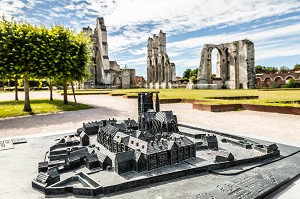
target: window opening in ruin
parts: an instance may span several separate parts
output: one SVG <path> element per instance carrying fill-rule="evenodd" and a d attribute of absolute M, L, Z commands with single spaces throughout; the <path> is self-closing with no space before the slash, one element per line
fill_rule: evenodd
<path fill-rule="evenodd" d="M 221 73 L 220 58 L 220 54 L 218 49 L 216 48 L 214 48 L 211 52 L 211 69 L 212 73 L 211 74 L 213 78 L 211 79 L 217 78 L 221 78 Z"/>

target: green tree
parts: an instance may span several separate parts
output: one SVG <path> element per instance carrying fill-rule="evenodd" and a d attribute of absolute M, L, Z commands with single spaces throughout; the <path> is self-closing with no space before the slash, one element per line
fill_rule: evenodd
<path fill-rule="evenodd" d="M 256 68 L 256 73 L 266 73 L 266 67 L 264 66 L 258 65 L 254 68 Z"/>
<path fill-rule="evenodd" d="M 190 78 L 194 76 L 195 77 L 197 78 L 198 72 L 198 68 L 197 68 L 193 70 L 191 70 L 190 74 Z"/>
<path fill-rule="evenodd" d="M 185 70 L 183 74 L 183 78 L 185 78 L 189 79 L 190 78 L 190 74 L 192 70 L 189 68 Z"/>
<path fill-rule="evenodd" d="M 299 70 L 300 70 L 300 64 L 295 64 L 293 70 L 296 70 L 294 71 Z"/>
<path fill-rule="evenodd" d="M 276 67 L 266 67 L 266 73 L 274 73 L 278 72 L 278 68 Z"/>
<path fill-rule="evenodd" d="M 190 79 L 195 85 L 197 82 L 197 77 L 195 76 L 191 76 Z"/>
<path fill-rule="evenodd" d="M 40 30 L 37 26 L 33 26 L 26 22 L 17 23 L 15 21 L 16 25 L 15 30 L 14 28 L 15 34 L 13 35 L 14 43 L 13 41 L 15 52 L 14 54 L 16 58 L 15 63 L 17 67 L 17 72 L 24 80 L 24 93 L 25 91 L 24 109 L 22 110 L 30 112 L 32 111 L 30 104 L 29 89 L 30 91 L 29 84 L 29 78 L 33 78 L 41 76 L 41 71 L 47 71 L 43 67 L 45 66 L 45 62 L 42 57 L 40 52 L 42 44 L 43 38 Z"/>
<path fill-rule="evenodd" d="M 87 44 L 89 41 L 81 35 L 77 35 L 69 29 L 59 25 L 53 27 L 49 30 L 41 26 L 42 27 L 33 26 L 27 23 L 18 23 L 13 20 L 8 21 L 3 17 L 0 23 L 0 77 L 20 77 L 24 79 L 24 90 L 25 92 L 24 111 L 32 111 L 30 104 L 29 93 L 29 78 L 37 78 L 62 79 L 64 82 L 65 93 L 64 91 L 64 104 L 68 103 L 67 98 L 66 87 L 67 81 L 79 80 L 85 76 L 86 67 L 89 61 L 88 50 Z"/>
<path fill-rule="evenodd" d="M 57 25 L 50 30 L 52 36 L 55 44 L 53 46 L 54 51 L 52 53 L 53 57 L 53 61 L 56 66 L 55 68 L 58 73 L 57 73 L 56 77 L 62 79 L 64 83 L 64 104 L 68 104 L 67 93 L 67 82 L 71 82 L 75 80 L 79 81 L 86 76 L 86 68 L 90 60 L 88 44 L 90 42 L 88 38 L 81 34 L 77 35 L 69 29 L 64 27 L 60 25 Z"/>
<path fill-rule="evenodd" d="M 11 22 L 7 21 L 3 16 L 2 19 L 0 23 L 0 65 L 3 67 L 0 67 L 0 79 L 14 79 L 15 91 L 15 100 L 18 100 L 18 78 L 20 78 L 17 73 L 16 66 L 15 58 L 14 39 L 15 41 L 14 36 L 16 25 L 17 24 L 13 21 Z"/>
<path fill-rule="evenodd" d="M 288 72 L 290 69 L 286 66 L 282 66 L 279 68 L 280 72 Z"/>

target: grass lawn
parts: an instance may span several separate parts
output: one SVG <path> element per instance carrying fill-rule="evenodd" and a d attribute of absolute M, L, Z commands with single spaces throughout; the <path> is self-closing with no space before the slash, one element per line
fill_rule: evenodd
<path fill-rule="evenodd" d="M 207 100 L 206 104 L 253 104 L 264 105 L 277 106 L 300 107 L 299 100 L 300 102 L 300 90 L 295 89 L 271 90 L 258 90 L 254 89 L 244 90 L 211 90 L 198 90 L 176 89 L 161 89 L 157 90 L 153 89 L 124 89 L 112 91 L 112 93 L 117 94 L 125 94 L 131 96 L 135 96 L 139 92 L 151 92 L 160 91 L 159 95 L 160 99 L 174 99 L 178 98 L 183 99 Z M 256 99 L 228 100 L 214 99 L 207 99 L 213 97 L 235 97 L 237 96 L 260 96 Z M 287 101 L 293 101 L 290 103 L 284 103 Z"/>
<path fill-rule="evenodd" d="M 54 101 L 49 101 L 49 99 L 32 99 L 30 100 L 32 111 L 33 112 L 25 112 L 23 111 L 24 101 L 0 101 L 0 118 L 2 118 L 20 116 L 37 114 L 46 113 L 55 113 L 65 111 L 72 111 L 84 109 L 88 109 L 93 108 L 92 106 L 78 103 L 76 104 L 70 101 L 68 105 L 63 105 L 63 101 L 55 99 Z"/>

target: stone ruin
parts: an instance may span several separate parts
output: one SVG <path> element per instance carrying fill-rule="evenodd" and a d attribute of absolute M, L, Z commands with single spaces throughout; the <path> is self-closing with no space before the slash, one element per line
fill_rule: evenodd
<path fill-rule="evenodd" d="M 96 27 L 93 32 L 89 26 L 83 28 L 83 32 L 90 37 L 93 43 L 91 47 L 91 56 L 92 64 L 90 65 L 88 73 L 90 74 L 90 79 L 86 79 L 82 87 L 85 88 L 108 88 L 112 87 L 119 88 L 131 88 L 136 87 L 135 76 L 135 69 L 130 69 L 126 68 L 122 69 L 119 66 L 116 61 L 109 61 L 108 51 L 107 32 L 103 17 L 98 17 L 96 21 Z"/>
<path fill-rule="evenodd" d="M 255 68 L 254 49 L 254 45 L 252 41 L 245 39 L 244 40 L 236 41 L 217 45 L 211 44 L 205 44 L 202 50 L 201 55 L 201 59 L 198 74 L 198 80 L 197 84 L 193 85 L 189 85 L 189 89 L 206 89 L 204 88 L 217 89 L 223 88 L 232 89 L 248 89 L 255 88 Z M 217 56 L 216 73 L 216 77 L 212 77 L 212 53 L 213 49 L 217 49 L 218 53 Z"/>
<path fill-rule="evenodd" d="M 161 88 L 163 89 L 168 88 L 172 88 L 172 82 L 175 81 L 176 75 L 175 65 L 174 63 L 170 63 L 170 59 L 167 53 L 166 48 L 166 33 L 162 33 L 164 32 L 160 30 L 158 37 L 155 33 L 151 39 L 150 36 L 148 40 L 147 51 L 147 83 L 149 87 L 150 88 L 154 88 L 158 89 Z"/>

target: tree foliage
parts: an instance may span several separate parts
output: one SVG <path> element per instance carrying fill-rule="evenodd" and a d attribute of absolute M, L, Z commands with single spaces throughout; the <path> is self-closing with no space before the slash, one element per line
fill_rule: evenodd
<path fill-rule="evenodd" d="M 285 73 L 283 72 L 288 72 L 290 69 L 286 66 L 281 66 L 279 69 L 279 71 Z"/>
<path fill-rule="evenodd" d="M 38 78 L 61 79 L 65 82 L 75 80 L 80 80 L 85 76 L 86 68 L 89 62 L 89 50 L 88 46 L 89 40 L 82 35 L 81 34 L 77 35 L 69 29 L 59 25 L 55 26 L 50 29 L 48 29 L 42 26 L 32 26 L 31 24 L 24 22 L 19 23 L 14 20 L 8 21 L 3 17 L 0 23 L 0 78 L 16 77 L 16 76 L 24 78 L 24 88 L 25 94 L 24 111 L 31 111 L 29 96 L 29 78 Z M 67 98 L 64 102 L 67 103 Z"/>
<path fill-rule="evenodd" d="M 185 70 L 183 74 L 183 78 L 185 78 L 189 79 L 190 78 L 190 74 L 192 70 L 189 68 Z"/>
<path fill-rule="evenodd" d="M 300 82 L 295 81 L 293 78 L 290 78 L 287 83 L 286 86 L 289 88 L 300 88 Z"/>
<path fill-rule="evenodd" d="M 269 66 L 267 67 L 265 66 L 258 65 L 254 68 L 256 68 L 256 73 L 268 73 L 266 74 L 278 72 L 278 68 L 277 67 Z"/>
<path fill-rule="evenodd" d="M 183 78 L 191 79 L 193 76 L 193 79 L 197 78 L 198 72 L 198 68 L 197 68 L 193 70 L 189 68 L 185 70 L 183 74 Z"/>
<path fill-rule="evenodd" d="M 195 69 L 190 72 L 190 78 L 193 77 L 197 78 L 198 72 L 198 68 Z"/>
<path fill-rule="evenodd" d="M 293 70 L 300 70 L 300 64 L 295 64 Z"/>

